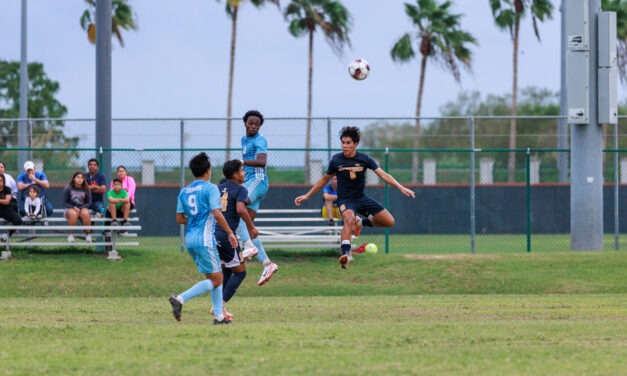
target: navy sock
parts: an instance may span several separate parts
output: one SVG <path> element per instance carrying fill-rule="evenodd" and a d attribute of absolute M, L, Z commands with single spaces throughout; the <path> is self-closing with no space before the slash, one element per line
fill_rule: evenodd
<path fill-rule="evenodd" d="M 350 252 L 351 246 L 350 241 L 348 244 L 342 243 L 341 246 L 341 251 L 342 255 L 348 254 Z"/>
<path fill-rule="evenodd" d="M 373 225 L 370 219 L 368 218 L 362 218 L 362 227 L 364 226 L 369 227 L 373 227 Z"/>
<path fill-rule="evenodd" d="M 223 285 L 226 289 L 227 284 L 233 273 L 231 269 L 227 268 L 222 270 L 223 274 Z"/>
<path fill-rule="evenodd" d="M 228 284 L 225 284 L 223 295 L 223 301 L 228 302 L 236 292 L 238 288 L 244 279 L 246 275 L 245 269 L 243 272 L 239 273 L 236 272 L 231 274 L 233 275 L 228 279 Z"/>

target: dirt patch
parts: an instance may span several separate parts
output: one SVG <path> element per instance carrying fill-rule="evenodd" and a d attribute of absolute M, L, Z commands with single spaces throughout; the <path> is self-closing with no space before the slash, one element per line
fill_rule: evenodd
<path fill-rule="evenodd" d="M 404 258 L 415 260 L 446 260 L 469 259 L 498 259 L 499 257 L 498 255 L 478 254 L 424 254 L 420 255 L 412 254 L 407 255 L 403 255 Z"/>

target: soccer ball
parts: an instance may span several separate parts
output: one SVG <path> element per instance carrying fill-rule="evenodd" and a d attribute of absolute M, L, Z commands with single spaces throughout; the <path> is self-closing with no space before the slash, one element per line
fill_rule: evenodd
<path fill-rule="evenodd" d="M 349 64 L 349 73 L 351 77 L 357 80 L 362 80 L 366 79 L 369 75 L 370 71 L 370 67 L 367 61 L 363 59 L 357 58 Z"/>
<path fill-rule="evenodd" d="M 365 248 L 365 252 L 368 253 L 374 254 L 378 252 L 378 248 L 376 244 L 372 243 L 368 243 Z"/>

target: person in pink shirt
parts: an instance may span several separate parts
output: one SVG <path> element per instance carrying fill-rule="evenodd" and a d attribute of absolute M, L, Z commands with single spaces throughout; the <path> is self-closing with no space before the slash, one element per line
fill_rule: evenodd
<path fill-rule="evenodd" d="M 135 207 L 135 198 L 136 184 L 133 178 L 127 175 L 127 171 L 124 166 L 120 165 L 117 169 L 117 176 L 122 182 L 122 188 L 126 190 L 130 199 L 131 207 L 132 211 Z M 114 189 L 113 188 L 113 181 L 110 185 L 110 190 Z"/>

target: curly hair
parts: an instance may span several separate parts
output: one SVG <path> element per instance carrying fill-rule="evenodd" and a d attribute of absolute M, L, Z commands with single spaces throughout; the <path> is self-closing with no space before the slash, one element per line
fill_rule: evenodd
<path fill-rule="evenodd" d="M 350 137 L 353 141 L 355 143 L 359 143 L 360 139 L 360 129 L 357 127 L 350 126 L 346 126 L 341 129 L 339 134 L 340 136 L 340 140 L 345 137 Z"/>
<path fill-rule="evenodd" d="M 244 124 L 245 124 L 250 116 L 254 116 L 259 118 L 260 120 L 260 125 L 263 125 L 264 121 L 264 118 L 262 114 L 257 110 L 248 110 L 243 117 Z"/>

